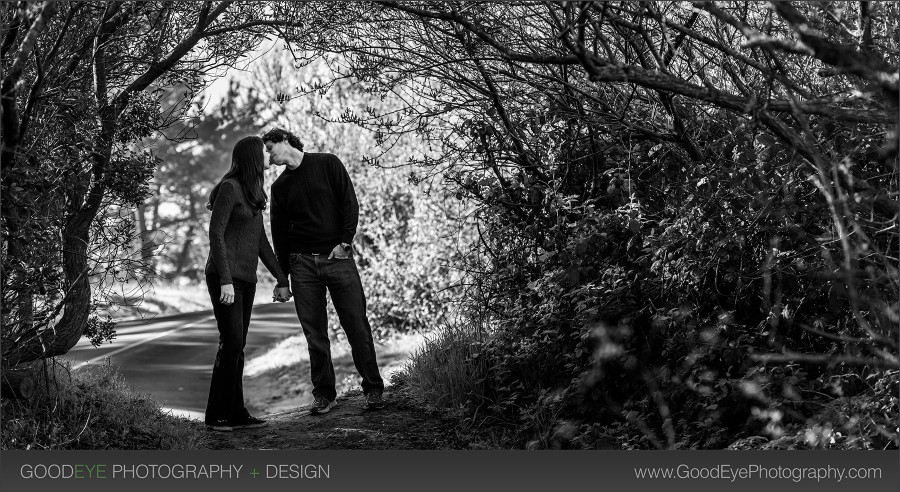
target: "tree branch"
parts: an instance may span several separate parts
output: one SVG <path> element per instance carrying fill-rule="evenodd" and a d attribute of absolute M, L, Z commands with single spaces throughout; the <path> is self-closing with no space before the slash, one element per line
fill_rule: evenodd
<path fill-rule="evenodd" d="M 70 9 L 62 27 L 59 32 L 51 50 L 41 64 L 39 59 L 35 61 L 38 69 L 38 76 L 31 88 L 25 105 L 25 109 L 21 117 L 22 120 L 19 131 L 19 140 L 21 141 L 27 132 L 35 105 L 39 97 L 41 89 L 46 78 L 46 73 L 57 54 L 64 38 L 75 15 L 81 8 L 81 4 L 77 4 Z"/>
<path fill-rule="evenodd" d="M 721 107 L 747 114 L 753 107 L 764 105 L 769 110 L 780 112 L 792 112 L 790 101 L 759 101 L 753 98 L 743 98 L 718 89 L 698 86 L 687 82 L 679 78 L 634 66 L 607 65 L 596 67 L 589 75 L 590 80 L 596 82 L 629 82 L 648 88 L 664 90 L 695 99 L 711 103 Z M 799 108 L 809 114 L 815 114 L 838 120 L 880 124 L 888 124 L 894 122 L 893 117 L 885 113 L 864 109 L 843 108 L 805 102 L 800 102 Z"/>
<path fill-rule="evenodd" d="M 808 20 L 789 2 L 770 2 L 775 11 L 794 28 L 800 39 L 810 50 L 813 56 L 826 64 L 834 66 L 845 72 L 860 76 L 867 80 L 877 84 L 891 95 L 896 107 L 896 103 L 900 90 L 900 75 L 898 69 L 879 59 L 871 52 L 864 52 L 845 46 L 838 45 L 828 40 L 819 32 L 811 28 Z"/>
<path fill-rule="evenodd" d="M 16 90 L 17 85 L 22 75 L 25 65 L 35 46 L 38 38 L 45 29 L 51 18 L 56 14 L 57 8 L 56 2 L 45 2 L 39 15 L 29 28 L 17 52 L 14 60 L 0 84 L 0 129 L 2 129 L 2 142 L 0 142 L 0 162 L 6 169 L 5 177 L 10 169 L 16 165 L 16 150 L 19 144 L 21 136 L 21 126 Z"/>
<path fill-rule="evenodd" d="M 188 53 L 204 35 L 205 29 L 210 25 L 232 4 L 234 0 L 228 0 L 222 2 L 205 17 L 202 23 L 198 22 L 197 26 L 192 33 L 176 45 L 170 53 L 162 60 L 152 64 L 146 71 L 133 81 L 113 100 L 112 105 L 117 115 L 125 109 L 132 94 L 143 90 L 178 63 L 184 55 Z"/>
<path fill-rule="evenodd" d="M 13 62 L 8 69 L 2 83 L 2 96 L 6 96 L 8 92 L 12 89 L 21 77 L 23 71 L 29 57 L 40 35 L 46 28 L 51 18 L 56 14 L 58 7 L 56 1 L 47 1 L 44 4 L 38 16 L 31 26 L 25 37 L 19 47 Z"/>
<path fill-rule="evenodd" d="M 843 364 L 854 366 L 868 367 L 882 369 L 900 369 L 900 361 L 897 360 L 868 358 L 843 355 L 825 354 L 804 354 L 788 352 L 784 354 L 751 354 L 751 359 L 766 363 L 776 363 L 793 362 L 806 363 L 818 365 L 832 365 Z"/>
<path fill-rule="evenodd" d="M 538 56 L 521 53 L 511 50 L 491 36 L 479 29 L 475 25 L 460 14 L 430 11 L 416 8 L 394 1 L 376 1 L 380 5 L 422 17 L 455 22 L 470 31 L 498 51 L 507 59 L 521 62 L 545 64 L 574 65 L 581 63 L 575 55 L 564 56 L 558 55 L 544 55 Z"/>
<path fill-rule="evenodd" d="M 302 27 L 305 25 L 301 22 L 270 20 L 257 20 L 231 26 L 208 30 L 203 33 L 203 37 L 205 38 L 247 29 L 254 27 L 266 26 L 275 27 Z"/>
<path fill-rule="evenodd" d="M 455 22 L 485 41 L 507 60 L 545 65 L 549 64 L 568 65 L 576 63 L 584 66 L 592 82 L 629 82 L 651 89 L 662 90 L 714 104 L 727 109 L 747 113 L 754 107 L 763 105 L 770 111 L 791 113 L 793 103 L 783 100 L 758 101 L 754 98 L 743 98 L 718 89 L 703 87 L 690 83 L 676 76 L 632 65 L 613 64 L 574 44 L 566 35 L 561 39 L 573 54 L 568 56 L 548 55 L 526 55 L 511 50 L 460 15 L 452 13 L 434 12 L 411 7 L 392 1 L 382 1 L 382 5 L 419 16 Z M 799 108 L 809 114 L 814 114 L 837 120 L 879 124 L 889 124 L 894 122 L 894 116 L 881 111 L 837 107 L 832 104 L 801 102 Z M 704 5 L 710 2 L 698 2 Z"/>

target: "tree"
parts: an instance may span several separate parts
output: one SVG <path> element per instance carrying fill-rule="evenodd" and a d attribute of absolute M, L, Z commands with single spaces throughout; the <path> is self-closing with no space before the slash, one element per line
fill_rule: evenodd
<path fill-rule="evenodd" d="M 135 148 L 134 144 L 181 118 L 180 114 L 160 114 L 159 87 L 186 86 L 189 100 L 206 79 L 232 64 L 276 28 L 287 33 L 303 24 L 297 17 L 270 18 L 270 6 L 226 1 L 197 3 L 143 2 L 82 2 L 3 5 L 2 85 L 3 173 L 3 363 L 5 367 L 65 353 L 90 325 L 92 265 L 106 272 L 114 269 L 119 245 L 124 241 L 103 234 L 133 230 L 130 213 L 115 212 L 142 203 L 155 162 L 150 155 Z"/>

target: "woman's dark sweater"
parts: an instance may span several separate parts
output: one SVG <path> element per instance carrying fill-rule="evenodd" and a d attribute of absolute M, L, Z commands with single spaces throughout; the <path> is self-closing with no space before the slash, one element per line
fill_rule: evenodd
<path fill-rule="evenodd" d="M 264 229 L 262 213 L 253 209 L 246 201 L 240 184 L 235 178 L 223 181 L 214 199 L 209 229 L 210 253 L 206 267 L 206 273 L 219 276 L 219 285 L 232 284 L 235 279 L 251 283 L 257 283 L 257 258 L 261 259 L 266 267 L 276 278 L 279 287 L 288 285 L 287 277 L 279 266 Z"/>

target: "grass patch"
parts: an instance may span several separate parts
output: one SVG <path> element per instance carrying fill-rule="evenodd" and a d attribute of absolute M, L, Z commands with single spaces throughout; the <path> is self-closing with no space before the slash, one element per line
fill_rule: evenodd
<path fill-rule="evenodd" d="M 478 357 L 483 335 L 463 325 L 450 325 L 439 331 L 435 335 L 425 338 L 423 345 L 411 355 L 407 364 L 397 377 L 407 386 L 413 397 L 428 405 L 437 409 L 462 409 L 468 407 L 477 407 L 488 401 L 487 395 L 488 367 L 483 357 Z"/>
<path fill-rule="evenodd" d="M 397 390 L 408 396 L 411 400 L 432 410 L 440 411 L 457 422 L 452 439 L 460 448 L 475 449 L 508 449 L 521 447 L 517 422 L 513 419 L 505 418 L 497 413 L 496 396 L 492 387 L 492 364 L 484 349 L 486 340 L 483 331 L 470 326 L 460 324 L 448 326 L 425 338 L 423 345 L 411 355 L 406 365 L 392 377 L 392 382 Z"/>
<path fill-rule="evenodd" d="M 37 371 L 38 379 L 34 396 L 26 401 L 3 399 L 0 408 L 2 415 L 2 435 L 0 439 L 0 449 L 36 449 L 40 450 L 85 449 L 151 449 L 158 450 L 202 448 L 203 434 L 199 427 L 162 411 L 159 403 L 148 396 L 139 394 L 129 387 L 113 367 L 106 365 L 86 375 L 72 375 L 69 365 L 47 360 L 46 370 Z"/>

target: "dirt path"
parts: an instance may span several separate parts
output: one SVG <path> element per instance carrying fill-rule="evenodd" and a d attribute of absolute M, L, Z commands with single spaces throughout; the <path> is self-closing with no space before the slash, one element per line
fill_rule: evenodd
<path fill-rule="evenodd" d="M 337 398 L 338 405 L 327 414 L 316 416 L 309 415 L 307 406 L 265 416 L 270 425 L 264 428 L 223 432 L 206 431 L 209 436 L 207 444 L 209 449 L 256 449 L 265 450 L 278 449 L 364 449 L 375 450 L 398 449 L 458 449 L 465 446 L 457 439 L 453 422 L 436 414 L 426 412 L 416 407 L 402 389 L 391 386 L 385 392 L 385 408 L 373 412 L 365 408 L 364 396 L 359 390 L 347 393 Z"/>

